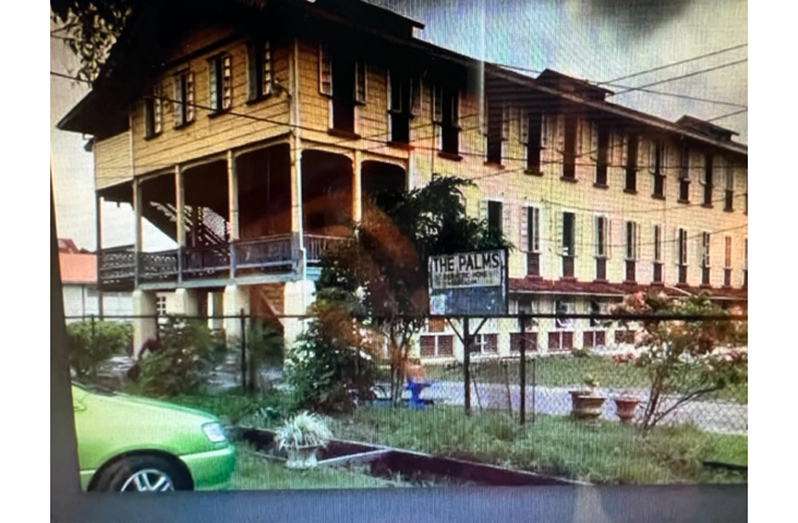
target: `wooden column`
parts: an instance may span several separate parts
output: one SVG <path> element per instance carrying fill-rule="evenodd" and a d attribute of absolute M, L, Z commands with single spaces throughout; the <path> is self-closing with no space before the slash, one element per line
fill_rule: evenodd
<path fill-rule="evenodd" d="M 228 200 L 229 214 L 228 218 L 229 226 L 229 236 L 231 241 L 240 239 L 239 205 L 238 190 L 238 182 L 236 170 L 235 157 L 231 151 L 228 151 L 227 156 L 228 195 Z"/>
<path fill-rule="evenodd" d="M 185 196 L 182 173 L 180 165 L 175 165 L 174 171 L 175 183 L 175 193 L 176 225 L 176 241 L 178 245 L 177 265 L 178 273 L 178 283 L 182 283 L 183 267 L 183 249 L 185 246 L 185 227 L 184 210 Z"/>
<path fill-rule="evenodd" d="M 102 218 L 101 209 L 103 200 L 99 193 L 95 193 L 95 200 L 96 238 L 97 289 L 98 305 L 98 311 L 100 319 L 102 320 L 104 315 L 104 309 L 101 274 L 102 260 Z"/>
<path fill-rule="evenodd" d="M 360 150 L 356 149 L 354 152 L 354 159 L 352 187 L 352 216 L 354 221 L 358 223 L 362 220 L 362 154 Z"/>
<path fill-rule="evenodd" d="M 135 234 L 134 247 L 134 264 L 135 268 L 134 279 L 135 286 L 137 289 L 139 283 L 140 255 L 142 249 L 143 237 L 141 217 L 142 211 L 142 192 L 139 180 L 134 179 L 133 184 L 133 204 L 135 216 L 134 221 Z"/>

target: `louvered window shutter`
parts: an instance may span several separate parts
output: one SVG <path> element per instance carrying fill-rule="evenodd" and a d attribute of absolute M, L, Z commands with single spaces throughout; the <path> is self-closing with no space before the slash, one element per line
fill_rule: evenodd
<path fill-rule="evenodd" d="M 174 126 L 177 127 L 184 124 L 183 111 L 184 98 L 183 93 L 183 75 L 174 76 L 173 112 Z"/>
<path fill-rule="evenodd" d="M 540 120 L 541 124 L 541 140 L 540 144 L 541 148 L 546 148 L 550 146 L 551 137 L 552 129 L 552 118 L 550 114 L 543 113 Z"/>
<path fill-rule="evenodd" d="M 513 110 L 506 104 L 502 106 L 502 115 L 501 138 L 503 140 L 508 140 L 510 133 L 510 125 L 512 118 Z"/>
<path fill-rule="evenodd" d="M 584 230 L 586 229 L 581 222 L 582 222 L 582 214 L 574 213 L 573 224 L 574 231 L 573 238 L 574 238 L 573 245 L 573 257 L 581 256 L 585 252 L 590 252 L 584 248 L 585 243 L 584 238 Z"/>
<path fill-rule="evenodd" d="M 656 161 L 656 143 L 652 140 L 648 140 L 647 143 L 647 167 L 650 173 L 653 174 L 655 173 Z"/>
<path fill-rule="evenodd" d="M 262 43 L 262 70 L 261 72 L 262 76 L 261 87 L 260 85 L 262 95 L 267 96 L 272 94 L 273 86 L 273 79 L 272 56 L 271 49 L 269 40 Z"/>
<path fill-rule="evenodd" d="M 484 200 L 480 200 L 479 205 L 479 219 L 483 221 L 488 219 L 488 201 L 483 199 Z"/>
<path fill-rule="evenodd" d="M 523 206 L 520 208 L 519 221 L 519 249 L 523 252 L 529 252 L 529 215 L 531 208 Z"/>
<path fill-rule="evenodd" d="M 505 238 L 509 238 L 510 237 L 512 217 L 512 207 L 506 203 L 502 203 L 502 217 L 503 221 L 502 226 L 502 231 Z"/>
<path fill-rule="evenodd" d="M 539 208 L 536 207 L 532 209 L 532 222 L 531 233 L 532 237 L 531 242 L 531 250 L 534 252 L 540 252 L 540 246 L 542 226 L 541 219 L 541 213 Z"/>
<path fill-rule="evenodd" d="M 599 126 L 597 122 L 590 122 L 590 157 L 593 161 L 597 161 L 599 156 Z"/>
<path fill-rule="evenodd" d="M 365 104 L 367 95 L 366 88 L 366 83 L 367 69 L 364 61 L 355 61 L 355 77 L 354 100 L 359 103 Z"/>
<path fill-rule="evenodd" d="M 518 121 L 519 141 L 521 143 L 527 145 L 529 144 L 529 114 L 526 110 L 522 109 L 520 115 L 521 115 Z"/>
<path fill-rule="evenodd" d="M 442 123 L 443 117 L 443 89 L 441 85 L 434 85 L 432 91 L 433 96 L 432 111 L 432 118 L 433 122 L 438 123 Z"/>
<path fill-rule="evenodd" d="M 230 109 L 232 106 L 232 58 L 228 55 L 223 58 L 222 63 L 222 76 L 221 109 Z"/>
<path fill-rule="evenodd" d="M 422 83 L 420 78 L 416 77 L 410 80 L 410 111 L 413 116 L 417 116 L 421 113 L 422 97 Z"/>
<path fill-rule="evenodd" d="M 188 72 L 185 77 L 186 85 L 186 108 L 185 113 L 187 122 L 193 122 L 195 115 L 195 102 L 194 79 L 194 72 Z"/>
<path fill-rule="evenodd" d="M 212 111 L 215 112 L 219 110 L 219 89 L 218 91 L 219 83 L 218 79 L 219 77 L 219 59 L 217 58 L 208 61 L 209 81 L 209 105 Z"/>
<path fill-rule="evenodd" d="M 331 54 L 327 46 L 323 45 L 320 45 L 319 50 L 319 91 L 322 95 L 333 96 L 332 68 L 332 59 Z"/>
<path fill-rule="evenodd" d="M 564 150 L 564 115 L 558 115 L 553 119 L 557 141 L 557 151 L 563 154 Z"/>
<path fill-rule="evenodd" d="M 558 255 L 563 255 L 563 237 L 564 233 L 563 228 L 563 214 L 564 213 L 560 212 L 555 214 L 555 233 L 554 237 L 555 241 L 555 253 Z"/>

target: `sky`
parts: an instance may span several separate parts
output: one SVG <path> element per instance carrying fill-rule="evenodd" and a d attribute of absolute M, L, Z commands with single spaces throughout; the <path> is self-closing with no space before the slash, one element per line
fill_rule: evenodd
<path fill-rule="evenodd" d="M 602 82 L 748 43 L 748 4 L 742 0 L 368 0 L 426 24 L 424 30 L 416 30 L 416 37 L 475 58 L 539 71 L 548 68 L 585 80 Z M 748 104 L 748 78 L 747 47 L 740 48 L 620 81 L 603 87 L 617 91 L 696 73 L 688 77 L 649 87 L 649 89 L 737 105 L 724 105 L 636 91 L 609 97 L 610 101 L 674 121 L 686 113 L 707 120 L 737 111 Z M 59 131 L 53 126 L 86 93 L 86 87 L 51 75 L 51 154 L 59 236 L 73 238 L 79 246 L 93 250 L 96 244 L 92 156 L 83 149 L 86 140 L 78 134 Z M 130 207 L 107 203 L 103 208 L 103 247 L 133 243 L 133 216 Z M 60 40 L 51 38 L 50 71 L 72 74 L 78 65 Z M 745 112 L 713 122 L 740 134 L 734 139 L 747 144 L 748 116 Z M 171 242 L 145 221 L 144 246 L 153 249 L 172 247 Z"/>

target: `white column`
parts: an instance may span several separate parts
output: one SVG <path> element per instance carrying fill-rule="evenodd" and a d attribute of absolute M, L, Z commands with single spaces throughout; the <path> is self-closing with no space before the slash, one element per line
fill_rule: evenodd
<path fill-rule="evenodd" d="M 197 294 L 198 290 L 192 289 L 179 288 L 175 290 L 175 307 L 174 314 L 189 316 L 198 316 L 200 312 L 199 309 L 199 302 Z"/>
<path fill-rule="evenodd" d="M 313 295 L 315 291 L 315 284 L 309 280 L 300 280 L 286 283 L 284 289 L 284 314 L 288 316 L 295 315 L 302 315 L 307 314 L 307 308 L 313 301 Z M 287 349 L 293 348 L 297 338 L 304 330 L 307 320 L 303 320 L 298 318 L 285 318 L 281 319 L 284 330 L 284 337 Z"/>
<path fill-rule="evenodd" d="M 224 314 L 223 305 L 223 293 L 219 292 L 211 292 L 208 299 L 209 309 L 209 316 L 212 316 L 209 320 L 209 327 L 214 330 L 224 328 L 224 323 L 222 319 L 213 317 L 214 316 L 219 316 Z"/>
<path fill-rule="evenodd" d="M 235 157 L 231 151 L 228 151 L 227 156 L 228 195 L 228 204 L 229 212 L 228 221 L 230 230 L 229 235 L 231 241 L 240 239 L 239 203 L 238 194 L 238 182 L 236 170 Z"/>
<path fill-rule="evenodd" d="M 154 317 L 156 313 L 156 294 L 153 292 L 137 290 L 133 291 L 132 295 L 134 320 L 133 321 L 133 340 L 134 358 L 138 356 L 146 341 L 157 339 L 157 321 Z M 141 318 L 137 316 L 154 316 L 151 318 Z"/>
<path fill-rule="evenodd" d="M 249 314 L 250 310 L 249 293 L 246 287 L 242 287 L 237 285 L 226 285 L 223 298 L 223 314 L 231 318 L 224 318 L 224 326 L 226 338 L 228 342 L 240 339 L 242 333 L 241 328 L 241 322 L 240 318 L 234 316 L 240 316 L 242 309 L 245 315 Z"/>
<path fill-rule="evenodd" d="M 175 183 L 175 190 L 176 198 L 175 205 L 177 218 L 176 225 L 176 239 L 179 247 L 185 247 L 185 231 L 184 210 L 185 196 L 182 173 L 179 165 L 175 165 L 174 171 Z"/>

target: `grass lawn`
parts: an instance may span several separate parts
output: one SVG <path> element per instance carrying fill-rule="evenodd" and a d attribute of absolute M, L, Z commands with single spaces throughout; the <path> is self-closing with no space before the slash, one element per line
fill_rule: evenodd
<path fill-rule="evenodd" d="M 369 442 L 425 452 L 440 456 L 465 459 L 585 481 L 613 484 L 746 483 L 747 477 L 728 472 L 708 470 L 701 466 L 701 460 L 714 460 L 747 465 L 747 437 L 707 434 L 692 427 L 664 427 L 656 429 L 645 439 L 634 428 L 611 422 L 576 422 L 564 417 L 540 416 L 533 425 L 519 426 L 517 421 L 502 413 L 476 413 L 469 418 L 464 416 L 460 408 L 435 407 L 424 411 L 400 409 L 361 408 L 350 416 L 336 418 L 331 425 L 336 438 Z"/>
<path fill-rule="evenodd" d="M 582 358 L 560 357 L 539 357 L 535 363 L 535 380 L 538 385 L 565 387 L 581 385 L 586 375 L 591 374 L 602 386 L 620 389 L 629 388 L 647 388 L 649 382 L 644 369 L 630 365 L 616 365 L 611 359 L 599 356 L 592 356 Z M 519 365 L 516 360 L 506 363 L 496 360 L 479 361 L 471 363 L 473 379 L 483 383 L 504 383 L 507 379 L 512 384 L 519 383 Z M 463 381 L 462 365 L 448 368 L 444 365 L 428 365 L 424 368 L 427 378 L 448 381 Z M 705 398 L 748 404 L 747 383 L 738 385 L 733 385 L 709 395 Z M 532 384 L 532 362 L 527 362 L 527 383 Z"/>
<path fill-rule="evenodd" d="M 282 462 L 269 460 L 257 455 L 253 449 L 245 444 L 236 444 L 237 458 L 236 469 L 228 484 L 220 490 L 253 490 L 276 489 L 363 488 L 405 487 L 413 485 L 402 481 L 374 477 L 356 469 L 319 467 L 307 470 L 288 470 Z"/>

